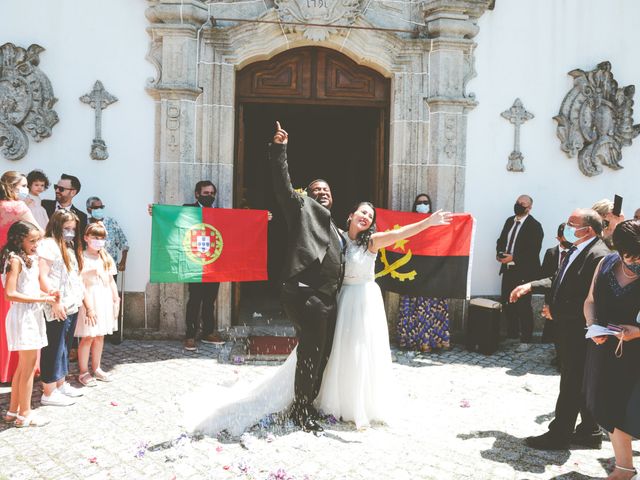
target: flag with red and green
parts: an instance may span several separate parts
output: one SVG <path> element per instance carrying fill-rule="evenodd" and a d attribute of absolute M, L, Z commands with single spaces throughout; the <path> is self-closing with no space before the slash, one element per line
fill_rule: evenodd
<path fill-rule="evenodd" d="M 152 205 L 152 230 L 150 280 L 153 283 L 191 283 L 241 281 L 258 281 L 267 279 L 267 236 L 268 212 L 264 210 L 205 208 L 190 206 Z"/>

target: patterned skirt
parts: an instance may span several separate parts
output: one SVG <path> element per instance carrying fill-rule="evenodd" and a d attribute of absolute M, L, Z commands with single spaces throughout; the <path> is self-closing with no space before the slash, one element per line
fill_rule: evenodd
<path fill-rule="evenodd" d="M 396 333 L 399 346 L 406 349 L 427 352 L 433 349 L 448 348 L 450 344 L 448 303 L 446 299 L 438 298 L 402 296 L 400 300 L 399 317 Z"/>

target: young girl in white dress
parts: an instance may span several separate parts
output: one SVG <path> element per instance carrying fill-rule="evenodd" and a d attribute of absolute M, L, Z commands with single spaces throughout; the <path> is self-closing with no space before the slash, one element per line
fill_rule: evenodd
<path fill-rule="evenodd" d="M 31 409 L 31 400 L 36 363 L 38 351 L 47 344 L 46 328 L 43 313 L 43 303 L 47 302 L 52 304 L 56 302 L 56 296 L 41 291 L 39 280 L 39 270 L 36 250 L 41 233 L 38 227 L 28 222 L 18 221 L 8 229 L 7 243 L 0 253 L 0 259 L 5 285 L 5 296 L 11 303 L 6 319 L 7 342 L 9 351 L 19 351 L 18 365 L 12 381 L 10 403 L 4 419 L 18 427 L 41 426 L 49 423 L 47 419 L 35 415 Z"/>
<path fill-rule="evenodd" d="M 386 318 L 381 292 L 374 280 L 374 268 L 377 251 L 398 241 L 412 236 L 432 226 L 447 225 L 451 222 L 451 213 L 439 210 L 423 220 L 392 231 L 375 233 L 375 208 L 368 202 L 360 202 L 348 217 L 347 246 L 344 282 L 338 296 L 337 321 L 331 354 L 324 374 L 320 392 L 315 402 L 319 410 L 344 421 L 353 421 L 357 428 L 367 427 L 372 421 L 388 422 L 391 411 L 389 392 L 393 389 L 391 379 L 391 356 Z M 258 383 L 238 385 L 232 389 L 208 388 L 187 397 L 184 406 L 186 427 L 194 431 L 214 435 L 223 430 L 237 436 L 265 416 L 285 409 L 293 403 L 296 362 L 296 348 L 284 364 Z"/>
<path fill-rule="evenodd" d="M 81 274 L 85 288 L 85 294 L 83 305 L 80 309 L 75 332 L 75 337 L 81 337 L 78 350 L 79 382 L 86 386 L 96 386 L 96 380 L 107 382 L 111 381 L 111 377 L 101 369 L 100 365 L 104 342 L 104 335 L 111 334 L 118 329 L 117 318 L 120 301 L 113 276 L 117 273 L 114 260 L 104 249 L 107 233 L 105 228 L 99 221 L 88 225 L 85 230 L 84 239 L 87 246 L 83 253 L 83 266 Z M 89 370 L 89 358 L 91 354 L 93 377 Z"/>

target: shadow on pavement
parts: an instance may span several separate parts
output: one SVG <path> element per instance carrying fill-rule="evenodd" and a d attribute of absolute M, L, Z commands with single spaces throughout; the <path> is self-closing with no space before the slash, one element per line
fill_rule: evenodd
<path fill-rule="evenodd" d="M 456 436 L 463 440 L 468 440 L 478 438 L 486 438 L 495 437 L 495 442 L 491 448 L 480 452 L 481 457 L 488 460 L 500 463 L 505 463 L 511 466 L 515 471 L 539 474 L 544 473 L 547 465 L 562 465 L 570 458 L 570 451 L 540 451 L 528 448 L 524 443 L 524 439 L 516 437 L 501 431 L 478 431 L 467 434 L 460 434 Z"/>

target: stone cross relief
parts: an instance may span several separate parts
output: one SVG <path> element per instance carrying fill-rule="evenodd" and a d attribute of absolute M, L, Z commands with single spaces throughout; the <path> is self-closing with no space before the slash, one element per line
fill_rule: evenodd
<path fill-rule="evenodd" d="M 506 168 L 508 171 L 519 172 L 524 172 L 525 168 L 523 163 L 524 157 L 520 151 L 520 126 L 525 122 L 535 117 L 534 115 L 525 109 L 520 99 L 516 98 L 512 106 L 507 110 L 501 113 L 502 117 L 510 121 L 514 126 L 514 148 L 509 156 L 509 160 Z"/>
<path fill-rule="evenodd" d="M 105 90 L 102 83 L 98 79 L 95 83 L 91 92 L 80 97 L 80 101 L 89 105 L 95 110 L 95 137 L 92 144 L 90 157 L 95 160 L 106 160 L 109 156 L 106 144 L 101 136 L 102 111 L 109 105 L 118 101 L 118 99 Z"/>

